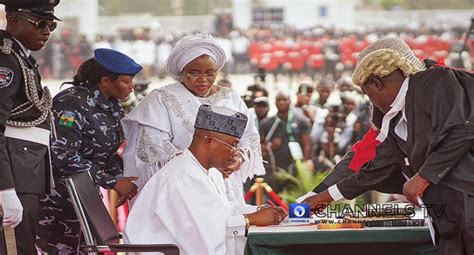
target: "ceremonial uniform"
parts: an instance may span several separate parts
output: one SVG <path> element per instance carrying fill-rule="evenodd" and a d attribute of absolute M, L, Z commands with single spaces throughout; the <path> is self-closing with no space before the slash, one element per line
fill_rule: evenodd
<path fill-rule="evenodd" d="M 25 54 L 20 45 L 8 32 L 0 30 L 0 41 L 3 42 L 0 58 L 0 126 L 1 131 L 0 138 L 0 189 L 15 188 L 18 193 L 32 193 L 40 195 L 49 190 L 48 174 L 46 160 L 48 144 L 39 144 L 15 137 L 18 128 L 39 127 L 49 132 L 48 118 L 50 114 L 51 98 L 48 90 L 40 85 L 40 78 L 34 58 Z M 28 97 L 35 96 L 31 94 L 37 93 L 37 97 L 44 100 L 43 104 L 39 105 L 42 109 L 33 106 Z M 41 166 L 39 170 L 26 171 L 25 169 L 38 167 L 41 161 Z M 24 72 L 31 76 L 25 80 Z M 17 159 L 21 159 L 21 164 Z"/>
<path fill-rule="evenodd" d="M 122 178 L 123 168 L 122 161 L 117 152 L 123 141 L 123 134 L 120 120 L 124 117 L 124 113 L 117 99 L 111 96 L 107 97 L 97 84 L 90 84 L 86 82 L 67 89 L 59 93 L 53 100 L 53 113 L 57 136 L 51 143 L 53 170 L 56 187 L 47 197 L 40 202 L 41 210 L 38 228 L 37 246 L 44 252 L 51 254 L 80 254 L 78 250 L 81 241 L 80 236 L 80 226 L 72 204 L 69 200 L 69 196 L 64 179 L 78 172 L 89 171 L 97 186 L 112 190 L 117 185 L 117 179 Z M 129 73 L 133 75 L 142 70 L 140 66 L 124 55 L 115 51 L 104 49 L 97 49 L 95 53 L 94 61 L 113 73 Z M 121 64 L 116 71 L 108 65 L 110 60 Z M 133 69 L 125 68 L 128 64 L 127 59 L 131 64 Z"/>
<path fill-rule="evenodd" d="M 38 244 L 43 251 L 48 252 L 48 246 L 53 246 L 62 251 L 76 253 L 67 244 L 71 242 L 79 243 L 80 227 L 73 206 L 68 199 L 69 195 L 65 184 L 63 180 L 72 174 L 83 171 L 90 171 L 97 185 L 107 188 L 113 188 L 116 183 L 116 177 L 122 174 L 122 162 L 116 152 L 123 141 L 120 120 L 124 115 L 121 107 L 116 99 L 107 100 L 96 85 L 87 87 L 78 86 L 67 89 L 56 96 L 53 101 L 53 110 L 57 132 L 57 138 L 52 143 L 52 155 L 54 180 L 57 186 L 51 194 L 41 201 L 41 214 L 38 230 Z M 70 233 L 70 228 L 75 230 Z"/>
<path fill-rule="evenodd" d="M 0 56 L 0 169 L 0 190 L 15 188 L 24 209 L 23 221 L 16 229 L 17 239 L 23 241 L 18 243 L 19 249 L 23 250 L 23 244 L 29 243 L 25 251 L 31 251 L 31 245 L 34 245 L 34 239 L 35 227 L 39 210 L 38 203 L 39 197 L 49 191 L 50 183 L 48 148 L 49 138 L 49 125 L 48 120 L 51 103 L 51 99 L 48 89 L 42 90 L 40 83 L 40 78 L 35 61 L 31 56 L 28 58 L 18 42 L 7 31 L 0 31 L 0 41 L 4 42 Z M 40 109 L 32 107 L 23 112 L 22 110 L 34 105 L 28 99 L 27 93 L 36 93 L 38 97 L 45 99 Z M 31 79 L 25 79 L 24 71 L 29 73 Z M 38 141 L 32 141 L 38 133 Z M 22 234 L 28 232 L 26 236 Z"/>
<path fill-rule="evenodd" d="M 51 178 L 49 154 L 50 125 L 49 120 L 51 116 L 51 96 L 48 88 L 42 88 L 38 66 L 29 49 L 9 32 L 5 30 L 0 30 L 0 192 L 3 198 L 3 207 L 5 211 L 4 223 L 12 214 L 7 212 L 14 202 L 19 200 L 21 204 L 17 205 L 18 212 L 22 212 L 22 217 L 16 218 L 15 223 L 7 227 L 15 227 L 18 254 L 36 254 L 35 241 L 36 229 L 39 213 L 39 199 L 54 186 Z M 48 20 L 51 24 L 53 19 L 57 19 L 53 14 L 53 8 L 60 1 L 0 1 L 5 7 L 6 12 L 27 13 L 31 16 Z M 3 232 L 0 230 L 0 254 L 6 254 L 5 249 Z M 49 29 L 49 33 L 54 29 L 49 26 L 42 29 Z M 42 28 L 36 25 L 37 30 Z"/>

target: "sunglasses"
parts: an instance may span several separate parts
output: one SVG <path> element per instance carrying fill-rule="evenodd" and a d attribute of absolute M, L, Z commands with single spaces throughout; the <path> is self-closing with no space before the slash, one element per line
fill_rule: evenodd
<path fill-rule="evenodd" d="M 55 21 L 43 20 L 36 21 L 22 16 L 17 15 L 19 16 L 15 16 L 34 24 L 37 30 L 43 30 L 47 28 L 48 28 L 49 31 L 52 32 L 56 29 L 57 25 L 57 24 Z"/>

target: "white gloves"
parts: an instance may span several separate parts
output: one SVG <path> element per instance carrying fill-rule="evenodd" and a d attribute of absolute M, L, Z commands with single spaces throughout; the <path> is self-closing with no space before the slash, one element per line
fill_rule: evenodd
<path fill-rule="evenodd" d="M 23 208 L 19 199 L 14 189 L 8 189 L 6 190 L 0 191 L 0 199 L 2 206 L 4 214 L 3 219 L 3 226 L 8 227 L 14 228 L 19 225 L 22 220 L 23 212 Z"/>

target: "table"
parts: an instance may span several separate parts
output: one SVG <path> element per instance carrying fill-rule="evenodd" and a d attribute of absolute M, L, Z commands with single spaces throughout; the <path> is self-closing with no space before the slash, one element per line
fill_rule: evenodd
<path fill-rule="evenodd" d="M 248 238 L 245 250 L 245 255 L 261 255 L 268 254 L 275 255 L 292 254 L 353 255 L 381 255 L 399 254 L 408 255 L 428 255 L 437 254 L 436 247 L 433 246 L 428 227 L 378 227 L 358 229 L 340 229 L 318 230 L 316 225 L 308 225 L 304 226 L 286 226 L 256 227 L 252 226 L 249 230 Z"/>

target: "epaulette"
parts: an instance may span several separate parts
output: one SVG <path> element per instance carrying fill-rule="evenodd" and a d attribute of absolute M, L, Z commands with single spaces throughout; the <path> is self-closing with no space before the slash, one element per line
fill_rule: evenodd
<path fill-rule="evenodd" d="M 10 55 L 12 51 L 13 43 L 13 41 L 11 39 L 5 38 L 3 40 L 3 45 L 1 46 L 0 47 L 2 53 L 8 55 Z"/>

